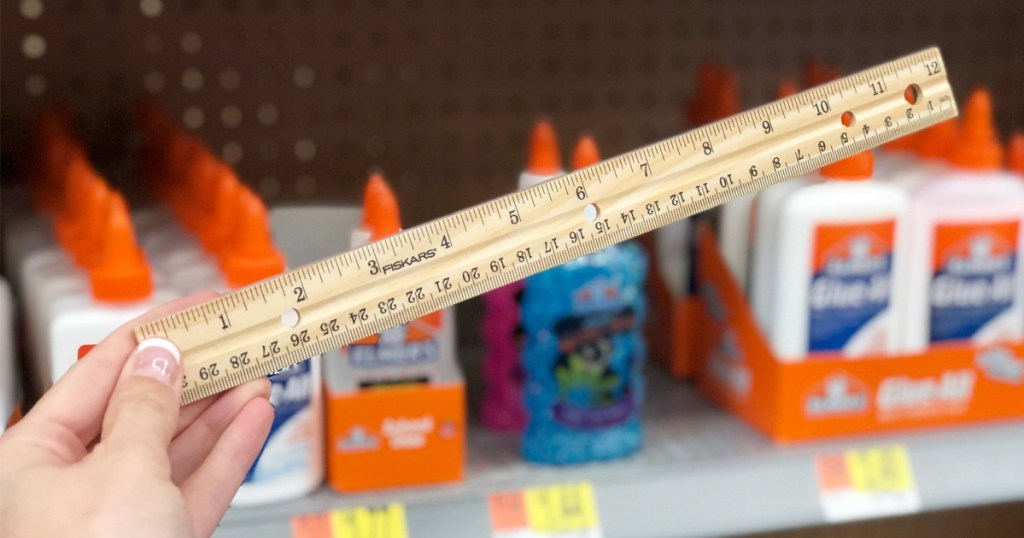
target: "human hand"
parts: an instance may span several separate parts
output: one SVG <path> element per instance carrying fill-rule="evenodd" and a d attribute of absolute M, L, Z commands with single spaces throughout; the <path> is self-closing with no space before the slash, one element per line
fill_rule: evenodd
<path fill-rule="evenodd" d="M 211 292 L 196 294 L 158 307 L 115 331 L 75 365 L 41 399 L 21 421 L 0 437 L 0 536 L 11 538 L 26 536 L 207 536 L 212 534 L 260 450 L 273 420 L 273 409 L 269 402 L 270 384 L 265 377 L 179 409 L 182 378 L 175 347 L 166 340 L 150 339 L 136 347 L 131 329 L 140 323 L 187 308 L 216 296 Z"/>

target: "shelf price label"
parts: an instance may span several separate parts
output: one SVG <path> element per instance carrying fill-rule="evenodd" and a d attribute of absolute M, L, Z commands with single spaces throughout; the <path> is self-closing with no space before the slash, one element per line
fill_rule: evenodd
<path fill-rule="evenodd" d="M 529 488 L 517 491 L 496 493 L 489 496 L 488 503 L 492 526 L 492 538 L 602 538 L 593 486 L 587 482 Z"/>
<path fill-rule="evenodd" d="M 921 504 L 908 453 L 903 445 L 892 445 L 820 455 L 815 460 L 815 467 L 820 493 L 820 498 L 826 522 L 838 522 L 919 512 Z"/>
<path fill-rule="evenodd" d="M 398 502 L 379 507 L 363 507 L 332 511 L 328 513 L 296 516 L 292 520 L 292 538 L 408 538 L 404 506 Z"/>

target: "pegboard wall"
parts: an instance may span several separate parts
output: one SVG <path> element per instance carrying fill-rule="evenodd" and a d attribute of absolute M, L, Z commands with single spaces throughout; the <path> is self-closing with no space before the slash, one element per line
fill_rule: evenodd
<path fill-rule="evenodd" d="M 94 161 L 131 195 L 129 114 L 135 97 L 148 94 L 199 135 L 269 201 L 357 200 L 368 168 L 381 166 L 397 187 L 409 225 L 512 190 L 532 119 L 543 114 L 554 118 L 566 150 L 580 130 L 592 131 L 608 155 L 682 131 L 681 105 L 691 94 L 696 69 L 704 59 L 730 64 L 738 71 L 745 107 L 771 100 L 780 77 L 800 78 L 800 65 L 813 54 L 849 72 L 934 44 L 942 46 L 955 88 L 962 97 L 972 84 L 985 83 L 993 89 L 1002 129 L 1024 127 L 1024 2 L 1017 0 L 966 1 L 961 0 L 828 2 L 804 0 L 755 1 L 496 0 L 5 0 L 2 5 L 2 142 L 5 182 L 11 181 L 24 146 L 24 130 L 34 110 L 47 100 L 64 99 L 77 111 Z"/>

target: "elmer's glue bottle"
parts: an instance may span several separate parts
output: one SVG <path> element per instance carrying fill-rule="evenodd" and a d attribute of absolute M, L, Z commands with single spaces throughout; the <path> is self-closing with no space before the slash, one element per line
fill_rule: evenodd
<path fill-rule="evenodd" d="M 325 394 L 328 484 L 337 491 L 350 491 L 365 481 L 353 475 L 368 471 L 380 474 L 377 484 L 401 485 L 404 480 L 417 480 L 403 472 L 419 454 L 429 454 L 444 444 L 448 421 L 430 402 L 431 385 L 440 383 L 458 368 L 451 334 L 444 327 L 453 320 L 442 309 L 324 354 L 324 386 Z M 365 188 L 362 221 L 351 237 L 351 248 L 358 248 L 398 233 L 401 228 L 398 201 L 381 174 L 372 173 Z M 354 470 L 361 462 L 375 462 L 389 468 Z M 376 401 L 380 406 L 358 416 L 354 407 L 373 405 Z M 422 437 L 402 431 L 405 426 L 426 434 Z M 392 398 L 381 399 L 378 395 L 390 392 Z"/>
<path fill-rule="evenodd" d="M 322 434 L 322 417 L 319 356 L 281 369 L 269 377 L 272 385 L 270 401 L 274 408 L 274 418 L 270 432 L 260 454 L 248 472 L 232 503 L 241 507 L 282 501 L 303 496 L 318 487 L 323 479 Z M 221 260 L 224 281 L 229 289 L 241 288 L 285 271 L 285 257 L 276 249 L 271 236 L 268 213 L 262 201 L 250 190 L 242 188 L 237 193 L 233 232 L 230 244 L 225 247 Z"/>
<path fill-rule="evenodd" d="M 392 385 L 428 382 L 435 378 L 441 362 L 455 363 L 455 356 L 442 356 L 443 312 L 438 311 L 331 352 L 325 356 L 325 373 L 328 389 L 328 401 L 336 388 L 339 393 L 346 387 L 351 390 Z M 372 173 L 365 188 L 362 223 L 352 234 L 351 247 L 355 249 L 398 233 L 401 229 L 399 210 L 397 199 L 381 174 Z"/>
<path fill-rule="evenodd" d="M 644 293 L 648 259 L 640 246 L 633 242 L 624 242 L 526 278 L 521 305 L 525 342 L 522 352 L 522 364 L 525 377 L 523 390 L 528 419 L 522 438 L 522 454 L 527 461 L 555 464 L 569 464 L 623 457 L 634 453 L 642 444 L 641 411 L 644 389 L 642 373 L 646 350 L 642 327 L 648 305 Z M 574 159 L 576 165 L 597 163 L 596 148 L 592 140 L 583 138 L 576 151 L 590 162 Z"/>
<path fill-rule="evenodd" d="M 944 175 L 923 183 L 913 195 L 909 242 L 911 264 L 907 286 L 909 297 L 907 347 L 912 351 L 920 351 L 930 345 L 954 341 L 969 341 L 980 346 L 1024 337 L 1024 224 L 1024 189 L 1020 180 L 1002 171 L 1002 151 L 992 123 L 992 106 L 988 92 L 981 88 L 972 93 L 963 111 L 960 132 L 949 152 L 950 170 Z"/>
<path fill-rule="evenodd" d="M 144 254 L 137 244 L 128 208 L 120 194 L 112 193 L 99 240 L 89 248 L 95 249 L 93 261 L 83 266 L 83 271 L 87 271 L 88 289 L 68 291 L 58 298 L 52 299 L 47 309 L 50 371 L 54 382 L 93 346 L 122 325 L 156 306 L 175 298 L 174 294 L 155 285 L 154 276 Z"/>
<path fill-rule="evenodd" d="M 781 207 L 788 197 L 802 188 L 815 183 L 819 178 L 818 174 L 806 174 L 771 186 L 758 192 L 751 208 L 751 216 L 753 240 L 749 276 L 749 299 L 752 310 L 759 325 L 766 334 L 770 334 L 774 319 L 772 308 L 777 296 L 775 272 L 778 266 L 778 253 L 775 246 L 780 232 Z"/>
<path fill-rule="evenodd" d="M 727 266 L 744 292 L 749 289 L 750 254 L 752 249 L 751 222 L 752 209 L 756 196 L 755 192 L 735 199 L 721 206 L 718 236 L 719 247 Z M 789 80 L 785 80 L 779 85 L 778 94 L 778 99 L 782 99 L 797 93 L 798 89 L 795 83 Z M 733 93 L 738 93 L 734 81 L 731 86 Z M 726 115 L 732 115 L 740 111 L 734 110 Z"/>
<path fill-rule="evenodd" d="M 895 280 L 902 272 L 901 247 L 909 201 L 907 195 L 897 187 L 872 180 L 873 154 L 865 151 L 820 169 L 823 181 L 794 192 L 780 204 L 777 237 L 765 247 L 775 250 L 774 295 L 768 311 L 775 321 L 768 332 L 775 354 L 783 361 L 801 361 L 808 353 L 829 352 L 851 357 L 895 352 L 900 339 L 899 332 L 902 304 Z"/>
<path fill-rule="evenodd" d="M 523 285 L 520 280 L 487 293 L 483 296 L 485 311 L 481 326 L 487 348 L 482 367 L 485 389 L 482 402 L 481 419 L 485 427 L 500 431 L 521 431 L 525 425 L 525 413 L 522 400 L 522 374 L 519 364 L 520 350 L 522 345 L 519 300 Z M 552 122 L 543 118 L 536 123 L 531 135 L 527 167 L 520 175 L 518 185 L 520 191 L 564 174 L 556 135 Z"/>

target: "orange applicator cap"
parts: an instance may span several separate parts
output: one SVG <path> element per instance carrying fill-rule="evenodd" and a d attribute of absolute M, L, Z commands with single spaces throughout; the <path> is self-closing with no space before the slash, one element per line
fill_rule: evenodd
<path fill-rule="evenodd" d="M 949 152 L 949 163 L 956 167 L 974 170 L 996 170 L 1002 165 L 1002 147 L 998 140 L 992 117 L 992 105 L 990 95 L 986 88 L 978 88 L 972 92 L 966 104 L 963 108 L 962 121 L 959 134 Z"/>
<path fill-rule="evenodd" d="M 915 145 L 914 150 L 920 158 L 936 160 L 947 159 L 958 135 L 959 126 L 954 118 L 939 123 L 906 138 L 911 138 Z"/>
<path fill-rule="evenodd" d="M 869 179 L 873 176 L 874 159 L 872 151 L 864 151 L 821 168 L 820 173 L 822 177 L 833 180 L 856 181 Z"/>
<path fill-rule="evenodd" d="M 1019 132 L 1014 134 L 1008 142 L 1007 153 L 1007 168 L 1011 171 L 1024 176 L 1024 132 Z"/>
<path fill-rule="evenodd" d="M 715 91 L 711 96 L 711 101 L 710 101 L 708 122 L 713 122 L 738 114 L 741 110 L 739 91 L 736 73 L 731 69 L 722 69 L 719 74 Z"/>
<path fill-rule="evenodd" d="M 572 166 L 573 170 L 579 170 L 600 162 L 600 154 L 595 140 L 590 134 L 584 134 L 580 136 L 574 149 L 572 159 Z"/>
<path fill-rule="evenodd" d="M 557 137 L 553 124 L 549 119 L 543 118 L 536 121 L 531 135 L 526 171 L 537 176 L 550 176 L 561 172 L 562 166 Z"/>
<path fill-rule="evenodd" d="M 73 256 L 77 263 L 81 263 L 84 254 L 83 249 L 96 248 L 88 239 L 89 232 L 94 229 L 97 216 L 102 220 L 107 210 L 107 204 L 110 193 L 106 183 L 91 166 L 84 156 L 79 154 L 72 158 L 67 167 L 64 191 L 55 220 L 55 235 L 60 245 Z"/>
<path fill-rule="evenodd" d="M 117 192 L 111 198 L 110 208 L 102 238 L 101 253 L 96 263 L 91 268 L 89 273 L 93 298 L 98 300 L 112 302 L 129 302 L 141 300 L 149 296 L 153 290 L 151 270 L 141 249 L 137 246 L 128 208 L 122 196 Z"/>
<path fill-rule="evenodd" d="M 99 262 L 102 256 L 106 234 L 107 224 L 116 193 L 110 189 L 106 182 L 101 178 L 97 177 L 88 183 L 88 189 L 83 198 L 78 200 L 79 214 L 75 221 L 71 249 L 74 260 L 77 265 L 84 268 L 88 268 Z"/>
<path fill-rule="evenodd" d="M 397 200 L 392 190 L 381 173 L 376 171 L 371 174 L 364 191 L 363 211 L 361 229 L 369 234 L 369 241 L 376 241 L 398 233 L 401 229 L 400 214 Z"/>
<path fill-rule="evenodd" d="M 237 208 L 237 199 L 241 184 L 233 171 L 225 165 L 214 179 L 212 210 L 206 224 L 200 228 L 199 238 L 205 250 L 219 256 L 229 246 L 235 212 Z"/>
<path fill-rule="evenodd" d="M 282 272 L 286 269 L 284 257 L 275 247 L 272 240 L 267 211 L 265 206 L 258 196 L 246 188 L 240 188 L 236 201 L 234 236 L 229 247 L 222 258 L 222 268 L 228 285 L 234 288 L 239 288 Z"/>
<path fill-rule="evenodd" d="M 691 128 L 699 127 L 711 121 L 711 116 L 708 109 L 712 106 L 712 101 L 716 94 L 722 70 L 714 63 L 705 61 L 699 68 L 697 75 L 696 88 L 693 96 L 686 106 L 686 121 Z"/>
<path fill-rule="evenodd" d="M 788 78 L 781 80 L 777 87 L 777 99 L 783 99 L 799 93 L 800 89 L 798 83 L 791 79 Z"/>
<path fill-rule="evenodd" d="M 823 84 L 839 78 L 840 72 L 837 67 L 825 64 L 820 58 L 813 56 L 804 64 L 804 70 L 805 86 L 809 88 Z"/>

